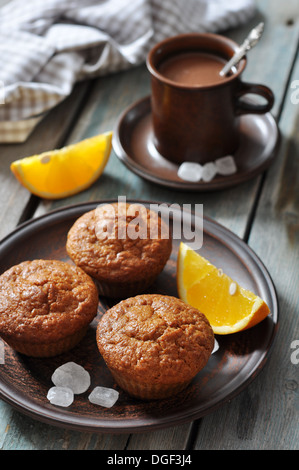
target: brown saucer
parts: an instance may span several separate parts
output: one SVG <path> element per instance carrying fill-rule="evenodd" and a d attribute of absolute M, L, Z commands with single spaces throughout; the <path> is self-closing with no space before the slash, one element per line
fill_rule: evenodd
<path fill-rule="evenodd" d="M 4 364 L 0 364 L 0 397 L 24 414 L 49 424 L 81 431 L 117 433 L 147 431 L 177 425 L 197 419 L 211 412 L 241 392 L 253 380 L 266 364 L 278 329 L 278 302 L 272 279 L 257 255 L 239 238 L 227 229 L 210 219 L 203 217 L 203 245 L 199 252 L 247 288 L 254 291 L 268 303 L 271 313 L 268 318 L 251 329 L 232 335 L 217 336 L 219 348 L 211 357 L 207 365 L 195 378 L 188 388 L 175 397 L 158 401 L 142 401 L 131 398 L 118 388 L 121 397 L 111 409 L 92 405 L 88 400 L 88 395 L 94 386 L 116 387 L 112 377 L 97 349 L 95 336 L 98 320 L 105 311 L 116 302 L 100 297 L 97 317 L 92 322 L 85 338 L 73 350 L 52 358 L 32 358 L 19 354 L 5 344 Z M 70 262 L 65 249 L 65 244 L 68 231 L 78 217 L 102 203 L 116 202 L 102 200 L 64 207 L 31 220 L 20 225 L 0 243 L 0 274 L 11 266 L 27 259 L 58 259 Z M 73 360 L 88 370 L 91 376 L 91 388 L 83 394 L 78 395 L 70 407 L 64 408 L 50 404 L 46 397 L 48 389 L 52 386 L 51 377 L 56 367 Z M 190 243 L 182 228 L 181 235 L 174 239 L 172 254 L 163 271 L 148 292 L 177 296 L 176 263 L 180 242 Z M 181 211 L 171 211 L 169 222 L 179 227 L 182 222 Z M 201 233 L 200 223 L 193 213 L 191 233 Z M 149 207 L 151 203 L 143 201 L 128 201 L 141 203 Z"/>
<path fill-rule="evenodd" d="M 163 158 L 154 147 L 152 126 L 150 97 L 145 97 L 127 108 L 119 117 L 113 136 L 113 148 L 119 159 L 133 172 L 145 179 L 163 186 L 188 191 L 206 191 L 222 189 L 234 186 L 253 178 L 269 167 L 275 155 L 279 140 L 279 129 L 273 116 L 269 113 L 262 115 L 249 114 L 241 117 L 241 141 L 238 149 L 234 156 L 238 170 L 235 174 L 227 176 L 216 175 L 212 181 L 208 182 L 201 181 L 196 183 L 185 181 L 177 176 L 179 166 Z"/>

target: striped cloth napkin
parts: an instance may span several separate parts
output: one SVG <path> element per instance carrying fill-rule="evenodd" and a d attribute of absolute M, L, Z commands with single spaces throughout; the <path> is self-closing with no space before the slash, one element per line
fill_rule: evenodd
<path fill-rule="evenodd" d="M 217 32 L 240 25 L 248 21 L 255 13 L 254 0 L 152 0 L 83 0 L 12 0 L 0 9 L 0 142 L 21 142 L 25 140 L 43 116 L 72 92 L 75 83 L 83 79 L 92 78 L 138 65 L 144 61 L 149 50 L 155 43 L 169 36 L 187 32 Z"/>

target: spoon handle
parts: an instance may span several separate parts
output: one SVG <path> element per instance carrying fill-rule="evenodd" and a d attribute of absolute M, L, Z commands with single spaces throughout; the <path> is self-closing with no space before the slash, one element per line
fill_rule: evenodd
<path fill-rule="evenodd" d="M 227 75 L 233 66 L 234 66 L 244 57 L 246 53 L 256 45 L 261 37 L 264 29 L 264 23 L 261 23 L 251 31 L 248 36 L 232 57 L 226 64 L 220 72 L 220 75 L 223 76 Z"/>

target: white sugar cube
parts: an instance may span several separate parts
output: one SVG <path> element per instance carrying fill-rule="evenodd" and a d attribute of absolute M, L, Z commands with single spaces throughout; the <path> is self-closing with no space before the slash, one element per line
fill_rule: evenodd
<path fill-rule="evenodd" d="M 63 387 L 67 387 L 71 389 L 74 394 L 80 394 L 85 392 L 89 388 L 91 381 L 89 373 L 81 366 L 73 362 L 69 362 L 62 365 L 55 370 L 51 378 L 54 385 Z"/>
<path fill-rule="evenodd" d="M 226 156 L 215 160 L 215 164 L 217 172 L 218 173 L 222 175 L 227 175 L 234 174 L 237 170 L 236 164 L 234 159 L 233 156 Z"/>
<path fill-rule="evenodd" d="M 203 166 L 198 163 L 194 162 L 185 162 L 180 165 L 180 166 L 177 173 L 180 178 L 186 181 L 194 182 L 198 182 L 201 179 L 202 175 L 202 167 Z"/>
<path fill-rule="evenodd" d="M 60 387 L 54 386 L 48 390 L 47 397 L 51 404 L 57 405 L 59 406 L 66 407 L 70 406 L 73 402 L 74 398 L 74 394 L 72 390 L 70 388 L 66 387 Z"/>
<path fill-rule="evenodd" d="M 208 182 L 212 180 L 215 176 L 217 172 L 215 164 L 213 162 L 209 162 L 204 165 L 203 164 L 202 173 L 202 179 L 206 182 Z"/>
<path fill-rule="evenodd" d="M 109 408 L 113 406 L 118 399 L 119 395 L 119 392 L 111 388 L 110 388 L 98 386 L 93 389 L 88 398 L 91 403 L 99 405 L 103 407 L 107 407 Z"/>

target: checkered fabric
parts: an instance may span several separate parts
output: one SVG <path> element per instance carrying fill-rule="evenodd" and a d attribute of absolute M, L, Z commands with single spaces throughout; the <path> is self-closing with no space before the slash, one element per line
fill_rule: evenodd
<path fill-rule="evenodd" d="M 74 0 L 13 0 L 0 9 L 0 142 L 17 142 L 24 141 L 45 113 L 59 103 L 70 94 L 75 83 L 86 78 L 92 78 L 140 64 L 144 61 L 149 50 L 155 43 L 169 36 L 186 32 L 217 32 L 242 24 L 249 20 L 255 13 L 255 6 L 252 0 Z"/>

